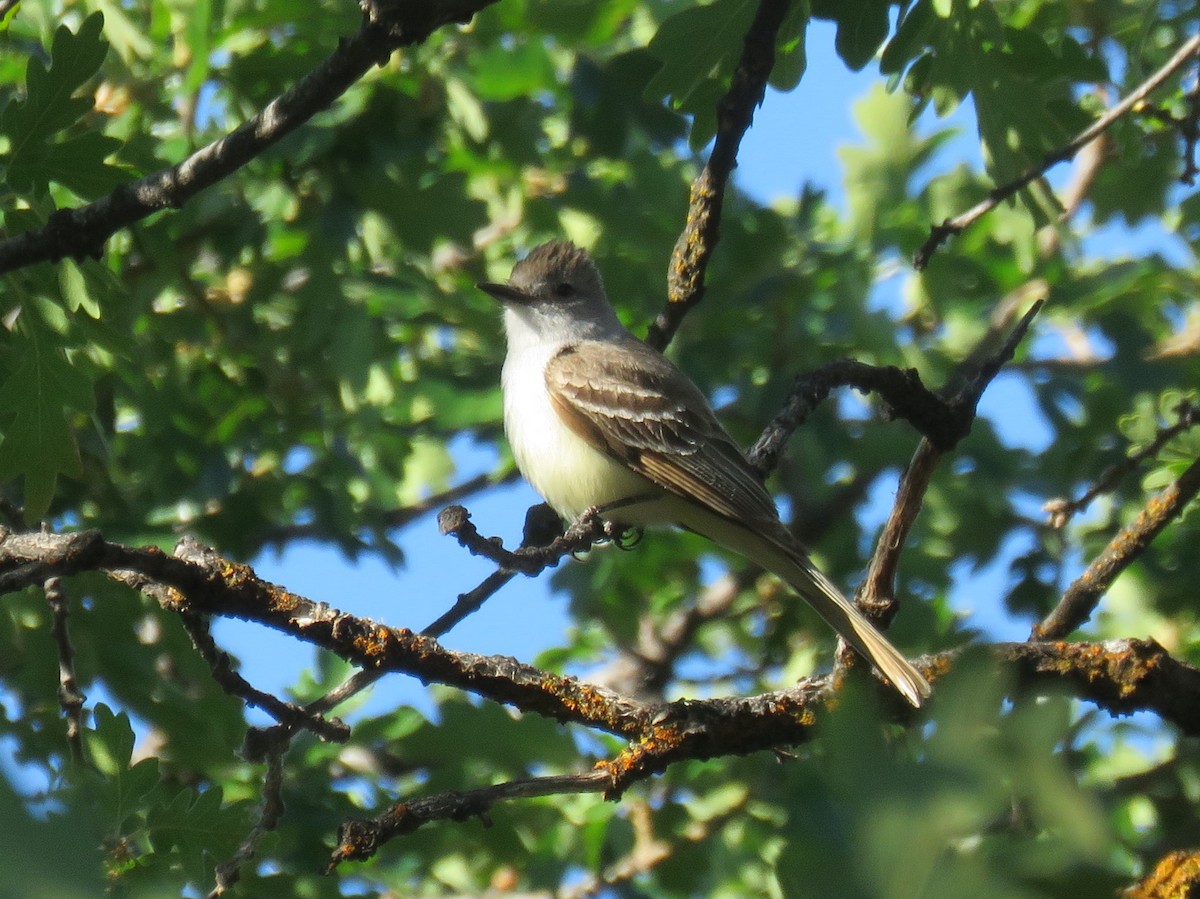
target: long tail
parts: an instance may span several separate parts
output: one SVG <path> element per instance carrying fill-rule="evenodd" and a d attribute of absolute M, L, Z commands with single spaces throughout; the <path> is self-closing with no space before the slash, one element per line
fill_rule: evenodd
<path fill-rule="evenodd" d="M 821 615 L 854 649 L 879 670 L 915 708 L 932 692 L 928 681 L 854 606 L 827 577 L 814 567 L 801 547 L 780 524 L 778 539 L 727 523 L 713 528 L 710 517 L 707 529 L 693 528 L 738 552 L 780 577 Z"/>
<path fill-rule="evenodd" d="M 787 565 L 769 568 L 784 580 L 828 622 L 856 651 L 883 673 L 914 707 L 920 707 L 923 700 L 931 694 L 931 687 L 925 677 L 892 645 L 890 641 L 843 596 L 836 586 L 805 558 L 795 560 L 784 556 Z"/>

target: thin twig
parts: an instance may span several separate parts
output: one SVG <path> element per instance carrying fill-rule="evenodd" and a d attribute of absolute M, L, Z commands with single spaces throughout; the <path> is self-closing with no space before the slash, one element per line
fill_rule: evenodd
<path fill-rule="evenodd" d="M 489 575 L 472 590 L 458 596 L 453 607 L 421 631 L 421 635 L 437 638 L 441 637 L 468 616 L 479 610 L 486 601 L 517 575 L 515 571 L 502 567 Z M 538 504 L 527 510 L 521 547 L 518 551 L 546 548 L 562 533 L 562 521 L 547 504 Z M 457 516 L 459 507 L 443 510 L 452 516 Z M 439 515 L 439 524 L 450 523 Z M 460 528 L 455 528 L 455 535 Z M 488 546 L 494 545 L 489 541 Z"/>
<path fill-rule="evenodd" d="M 69 613 L 69 603 L 61 577 L 50 577 L 44 582 L 43 590 L 51 612 L 51 632 L 58 651 L 59 675 L 58 699 L 67 723 L 66 736 L 73 760 L 77 763 L 83 763 L 85 759 L 83 740 L 83 710 L 86 697 L 79 688 L 74 665 L 74 649 L 71 641 L 68 623 Z"/>
<path fill-rule="evenodd" d="M 895 586 L 900 558 L 938 463 L 945 452 L 970 432 L 981 395 L 1003 366 L 1011 360 L 1044 302 L 1038 299 L 1025 313 L 1000 347 L 980 362 L 974 374 L 948 403 L 960 432 L 947 447 L 936 446 L 927 436 L 922 438 L 910 462 L 900 479 L 895 502 L 878 540 L 869 564 L 867 576 L 858 592 L 856 602 L 867 616 L 885 628 L 899 609 Z M 844 670 L 854 664 L 856 656 L 843 639 L 839 639 L 834 671 L 835 682 Z M 967 358 L 972 361 L 981 355 L 983 344 L 992 340 L 990 332 Z"/>
<path fill-rule="evenodd" d="M 1064 146 L 1047 154 L 1039 164 L 1028 169 L 1015 179 L 991 190 L 987 198 L 965 212 L 932 227 L 930 235 L 914 255 L 914 266 L 919 270 L 924 269 L 935 251 L 950 237 L 959 234 L 998 205 L 1043 176 L 1054 165 L 1070 159 L 1084 146 L 1099 136 L 1160 86 L 1179 68 L 1200 51 L 1200 34 L 1188 39 L 1167 63 L 1118 103 Z"/>
<path fill-rule="evenodd" d="M 505 550 L 498 537 L 484 537 L 470 521 L 470 514 L 463 506 L 451 505 L 442 510 L 437 518 L 442 535 L 454 536 L 471 554 L 486 558 L 501 566 L 502 570 L 534 576 L 555 565 L 564 557 L 573 553 L 586 551 L 599 542 L 611 541 L 621 543 L 627 538 L 628 532 L 603 517 L 602 510 L 595 509 L 586 511 L 563 533 L 544 545 L 523 546 L 514 551 Z"/>
<path fill-rule="evenodd" d="M 902 369 L 892 366 L 876 366 L 850 359 L 840 359 L 797 376 L 787 401 L 781 410 L 768 424 L 747 454 L 748 461 L 764 476 L 774 469 L 790 437 L 835 388 L 849 386 L 864 393 L 875 392 L 888 406 L 887 418 L 904 418 L 921 433 L 940 445 L 951 447 L 963 436 L 963 424 L 955 407 L 925 387 L 915 369 Z"/>
<path fill-rule="evenodd" d="M 257 846 L 266 835 L 277 827 L 284 811 L 282 792 L 284 747 L 280 746 L 266 756 L 266 765 L 257 820 L 232 857 L 216 866 L 214 874 L 214 887 L 207 895 L 207 899 L 215 899 L 223 895 L 239 881 L 242 868 L 255 857 Z"/>
<path fill-rule="evenodd" d="M 707 266 L 718 240 L 724 193 L 734 167 L 741 141 L 752 122 L 755 108 L 761 105 L 774 60 L 776 38 L 791 4 L 790 0 L 760 0 L 756 14 L 744 38 L 743 50 L 729 88 L 717 105 L 717 131 L 712 152 L 704 168 L 691 185 L 688 213 L 684 229 L 674 248 L 668 274 L 668 303 L 649 329 L 646 341 L 660 351 L 668 344 L 686 313 L 703 299 Z"/>
<path fill-rule="evenodd" d="M 1117 534 L 1104 550 L 1066 590 L 1054 610 L 1032 629 L 1031 640 L 1051 640 L 1063 638 L 1087 621 L 1117 576 L 1141 556 L 1158 534 L 1179 515 L 1200 490 L 1200 459 L 1197 459 L 1168 487 L 1150 499 L 1134 520 Z"/>
<path fill-rule="evenodd" d="M 433 31 L 449 23 L 468 21 L 475 13 L 497 0 L 442 0 L 432 3 L 387 3 L 385 9 L 372 4 L 359 32 L 343 41 L 325 61 L 236 130 L 196 152 L 178 164 L 119 187 L 110 194 L 86 206 L 54 212 L 44 227 L 0 241 L 0 274 L 43 261 L 100 256 L 108 239 L 120 230 L 163 209 L 179 208 L 201 190 L 227 177 L 334 102 L 343 93 L 373 67 L 386 61 L 394 50 L 424 41 Z"/>
<path fill-rule="evenodd" d="M 259 708 L 281 723 L 309 730 L 325 741 L 343 742 L 349 738 L 349 727 L 340 721 L 326 719 L 292 703 L 287 702 L 254 687 L 236 672 L 231 657 L 215 644 L 206 618 L 185 612 L 180 618 L 196 649 L 208 664 L 214 680 L 230 695 L 240 699 L 247 705 Z"/>
<path fill-rule="evenodd" d="M 859 605 L 870 613 L 880 611 L 890 617 L 895 611 L 894 597 L 897 568 L 905 544 L 918 515 L 933 475 L 943 454 L 927 439 L 923 437 L 900 480 L 895 502 L 877 541 L 866 576 L 855 598 Z"/>
<path fill-rule="evenodd" d="M 498 802 L 564 794 L 605 791 L 612 782 L 607 772 L 600 770 L 581 774 L 538 777 L 508 782 L 464 792 L 453 791 L 398 803 L 374 819 L 346 821 L 339 830 L 338 845 L 330 859 L 327 871 L 331 871 L 341 862 L 364 860 L 374 855 L 382 844 L 395 837 L 414 832 L 426 823 L 437 820 L 463 820 L 474 817 L 486 818 L 487 811 Z"/>
<path fill-rule="evenodd" d="M 746 456 L 752 465 L 764 475 L 775 468 L 789 438 L 835 387 L 847 386 L 880 395 L 888 405 L 888 417 L 904 418 L 940 451 L 949 451 L 970 433 L 979 396 L 1003 366 L 1010 361 L 1044 303 L 1040 298 L 1030 306 L 998 350 L 983 354 L 998 332 L 990 330 L 963 363 L 966 370 L 975 369 L 965 386 L 948 400 L 926 388 L 915 369 L 904 370 L 891 366 L 875 366 L 849 359 L 837 360 L 818 369 L 798 376 L 783 408 L 767 426 Z"/>
<path fill-rule="evenodd" d="M 1092 485 L 1078 499 L 1070 500 L 1059 498 L 1045 502 L 1043 509 L 1048 515 L 1048 524 L 1057 530 L 1065 526 L 1071 517 L 1084 509 L 1099 496 L 1113 492 L 1125 477 L 1137 469 L 1147 460 L 1155 457 L 1165 445 L 1177 436 L 1200 424 L 1200 408 L 1185 398 L 1173 410 L 1177 416 L 1176 423 L 1158 429 L 1153 440 L 1139 451 L 1126 455 L 1121 461 L 1109 466 Z"/>

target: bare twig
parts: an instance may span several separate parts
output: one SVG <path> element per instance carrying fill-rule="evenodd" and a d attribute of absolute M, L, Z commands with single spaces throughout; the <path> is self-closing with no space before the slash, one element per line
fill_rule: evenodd
<path fill-rule="evenodd" d="M 453 607 L 420 632 L 422 635 L 437 638 L 441 637 L 465 618 L 479 609 L 492 596 L 515 576 L 516 572 L 502 566 L 469 592 L 459 595 Z M 518 551 L 540 549 L 550 545 L 562 534 L 562 523 L 557 514 L 546 504 L 537 504 L 527 511 L 521 547 Z M 439 516 L 439 524 L 455 524 L 460 512 L 466 516 L 465 510 L 455 506 L 442 511 L 450 517 L 446 520 Z M 443 533 L 453 533 L 457 536 L 466 526 L 457 524 L 452 532 L 444 529 Z M 495 545 L 488 542 L 489 547 Z"/>
<path fill-rule="evenodd" d="M 903 370 L 892 366 L 875 366 L 850 359 L 841 359 L 797 376 L 785 406 L 766 427 L 746 455 L 752 464 L 763 476 L 774 469 L 790 437 L 836 387 L 850 386 L 862 392 L 876 392 L 888 405 L 888 416 L 906 419 L 921 433 L 942 445 L 953 446 L 962 436 L 963 424 L 957 409 L 924 386 L 915 368 Z"/>
<path fill-rule="evenodd" d="M 708 162 L 691 185 L 687 221 L 673 251 L 668 274 L 668 304 L 649 329 L 646 342 L 660 350 L 669 343 L 687 311 L 703 299 L 705 273 L 718 239 L 724 192 L 734 167 L 742 138 L 751 125 L 755 108 L 761 105 L 774 60 L 776 38 L 790 6 L 790 0 L 760 0 L 756 14 L 745 36 L 742 54 L 733 75 L 730 88 L 717 105 L 717 133 Z"/>
<path fill-rule="evenodd" d="M 327 870 L 331 871 L 341 862 L 364 860 L 374 855 L 382 844 L 393 838 L 413 832 L 425 824 L 437 820 L 463 820 L 474 817 L 486 818 L 487 811 L 498 802 L 544 796 L 588 792 L 602 792 L 610 786 L 611 779 L 605 771 L 599 770 L 581 774 L 539 777 L 509 782 L 463 792 L 454 791 L 398 803 L 374 819 L 346 821 L 339 830 L 338 845 L 332 854 Z"/>
<path fill-rule="evenodd" d="M 278 698 L 254 687 L 235 671 L 230 657 L 215 644 L 206 618 L 185 612 L 180 618 L 196 649 L 208 664 L 214 679 L 229 695 L 239 698 L 247 705 L 260 708 L 279 722 L 294 728 L 305 728 L 324 740 L 343 742 L 349 738 L 349 727 L 337 719 L 328 720 L 301 707 Z"/>
<path fill-rule="evenodd" d="M 1086 622 L 1117 576 L 1143 553 L 1159 533 L 1179 515 L 1200 490 L 1200 458 L 1191 464 L 1172 484 L 1151 499 L 1132 522 L 1118 533 L 1104 550 L 1066 590 L 1054 610 L 1032 629 L 1032 640 L 1052 640 L 1064 637 Z"/>
<path fill-rule="evenodd" d="M 207 899 L 215 899 L 223 895 L 239 881 L 242 868 L 254 858 L 257 848 L 263 837 L 277 827 L 284 810 L 282 794 L 284 746 L 280 746 L 266 756 L 266 765 L 257 820 L 232 857 L 216 866 L 214 874 L 214 887 L 207 895 Z"/>
<path fill-rule="evenodd" d="M 962 407 L 970 407 L 972 419 L 974 411 L 983 392 L 1003 367 L 1013 359 L 1017 348 L 1024 339 L 1033 321 L 1044 306 L 1044 300 L 1040 299 L 1035 301 L 1021 318 L 1000 347 L 983 361 L 955 398 L 953 402 Z M 973 351 L 969 360 L 976 355 Z"/>
<path fill-rule="evenodd" d="M 855 601 L 868 617 L 886 627 L 899 609 L 894 587 L 900 558 L 938 463 L 944 453 L 970 432 L 981 395 L 1003 366 L 1011 359 L 1044 301 L 1038 300 L 1025 313 L 1000 347 L 984 358 L 973 375 L 946 405 L 954 412 L 950 419 L 956 422 L 957 435 L 950 431 L 951 440 L 946 447 L 937 446 L 927 437 L 923 437 L 900 480 L 895 502 L 878 540 L 866 576 Z M 834 675 L 835 681 L 844 669 L 854 664 L 857 655 L 840 638 Z M 976 359 L 982 354 L 983 341 L 967 358 Z M 984 341 L 991 341 L 990 331 Z"/>
<path fill-rule="evenodd" d="M 865 578 L 855 599 L 861 607 L 872 613 L 879 611 L 889 615 L 894 614 L 895 579 L 900 556 L 922 505 L 923 499 L 942 454 L 929 440 L 922 438 L 900 481 L 895 502 L 878 540 Z"/>
<path fill-rule="evenodd" d="M 1160 86 L 1178 69 L 1200 51 L 1200 34 L 1186 41 L 1167 63 L 1103 115 L 1064 146 L 1047 154 L 1039 164 L 1028 169 L 1015 179 L 991 190 L 986 199 L 965 212 L 932 227 L 930 235 L 914 255 L 914 265 L 919 270 L 925 268 L 933 254 L 949 237 L 959 234 L 997 206 L 1040 178 L 1053 166 L 1071 158 L 1084 146 L 1099 136 Z"/>
<path fill-rule="evenodd" d="M 263 728 L 252 728 L 247 732 L 241 753 L 250 761 L 270 761 L 271 756 L 285 753 L 292 739 L 303 725 L 299 722 L 309 719 L 320 719 L 321 715 L 335 708 L 380 679 L 384 672 L 361 668 L 336 688 L 302 707 L 304 717 Z"/>
<path fill-rule="evenodd" d="M 74 664 L 74 649 L 71 641 L 68 624 L 69 612 L 69 603 L 61 578 L 51 577 L 44 582 L 43 590 L 51 611 L 51 632 L 58 651 L 59 675 L 58 699 L 67 723 L 66 736 L 73 760 L 77 763 L 85 762 L 83 739 L 83 709 L 86 698 L 78 686 Z"/>
<path fill-rule="evenodd" d="M 940 451 L 949 451 L 970 433 L 979 396 L 1003 366 L 1010 361 L 1044 303 L 1040 298 L 1030 306 L 998 350 L 983 353 L 996 335 L 991 329 L 964 363 L 964 368 L 976 370 L 959 393 L 948 400 L 926 388 L 915 370 L 904 370 L 891 366 L 873 366 L 853 360 L 839 360 L 797 377 L 785 406 L 767 426 L 747 455 L 751 463 L 764 475 L 775 467 L 787 442 L 795 431 L 835 387 L 851 386 L 861 391 L 878 393 L 889 406 L 889 415 L 907 420 Z"/>
<path fill-rule="evenodd" d="M 1183 399 L 1174 409 L 1177 419 L 1175 423 L 1158 429 L 1154 438 L 1149 444 L 1137 452 L 1126 455 L 1121 461 L 1108 467 L 1100 476 L 1081 496 L 1072 501 L 1060 498 L 1048 501 L 1043 508 L 1048 515 L 1050 527 L 1058 529 L 1064 527 L 1071 517 L 1084 509 L 1099 496 L 1114 491 L 1124 478 L 1141 466 L 1143 462 L 1156 456 L 1167 443 L 1184 432 L 1200 424 L 1200 408 Z"/>
<path fill-rule="evenodd" d="M 373 67 L 386 61 L 394 50 L 424 41 L 433 31 L 449 23 L 465 21 L 496 0 L 438 0 L 440 2 L 370 5 L 360 32 L 342 42 L 324 62 L 236 130 L 196 152 L 177 165 L 116 188 L 111 194 L 83 207 L 55 211 L 44 227 L 0 241 L 0 274 L 43 261 L 101 256 L 106 241 L 116 232 L 162 209 L 178 208 L 199 192 L 231 174 L 335 101 L 345 91 Z"/>

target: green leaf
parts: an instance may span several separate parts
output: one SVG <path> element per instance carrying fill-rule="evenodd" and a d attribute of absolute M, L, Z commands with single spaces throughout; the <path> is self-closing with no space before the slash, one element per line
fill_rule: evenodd
<path fill-rule="evenodd" d="M 185 789 L 176 794 L 168 804 L 149 810 L 146 821 L 150 840 L 156 852 L 176 854 L 189 880 L 203 884 L 211 875 L 213 861 L 227 856 L 235 849 L 246 826 L 246 817 L 241 806 L 223 806 L 223 791 L 219 786 L 201 792 Z"/>
<path fill-rule="evenodd" d="M 805 4 L 795 2 L 792 6 L 780 28 L 777 42 L 775 62 L 769 78 L 770 85 L 780 91 L 790 91 L 798 85 L 807 67 L 806 40 L 808 21 L 808 11 Z"/>
<path fill-rule="evenodd" d="M 822 0 L 813 4 L 813 17 L 831 19 L 837 23 L 835 46 L 837 53 L 852 70 L 860 70 L 871 60 L 886 38 L 889 30 L 889 0 L 855 0 L 848 2 L 841 0 Z"/>
<path fill-rule="evenodd" d="M 81 310 L 94 319 L 99 319 L 101 315 L 99 304 L 90 292 L 84 274 L 77 263 L 70 259 L 64 259 L 59 265 L 59 284 L 68 309 L 72 312 L 77 312 Z"/>
<path fill-rule="evenodd" d="M 49 508 L 59 474 L 79 476 L 81 469 L 79 454 L 68 411 L 91 412 L 94 402 L 91 382 L 79 369 L 68 362 L 62 349 L 55 344 L 55 336 L 37 321 L 35 315 L 22 315 L 26 325 L 13 333 L 13 366 L 0 387 L 0 483 L 19 476 L 24 478 L 26 521 L 37 521 Z"/>
<path fill-rule="evenodd" d="M 18 192 L 27 193 L 42 189 L 48 181 L 61 184 L 85 199 L 93 199 L 108 193 L 121 183 L 131 180 L 132 176 L 127 170 L 107 164 L 104 160 L 120 148 L 122 142 L 95 132 L 88 132 L 72 138 L 43 146 L 36 156 L 25 155 L 12 161 L 8 171 L 9 182 Z"/>
<path fill-rule="evenodd" d="M 648 47 L 649 52 L 661 62 L 661 68 L 645 87 L 646 99 L 672 98 L 676 107 L 691 110 L 689 102 L 699 87 L 710 79 L 724 80 L 733 70 L 739 57 L 745 32 L 753 18 L 757 4 L 749 0 L 718 0 L 710 5 L 685 9 L 663 22 Z"/>
<path fill-rule="evenodd" d="M 110 707 L 103 703 L 98 703 L 93 713 L 94 728 L 88 731 L 88 749 L 93 763 L 102 774 L 113 776 L 128 768 L 135 742 L 135 738 L 129 717 L 124 712 L 114 713 Z"/>
<path fill-rule="evenodd" d="M 45 144 L 50 137 L 72 125 L 92 108 L 92 98 L 73 96 L 99 69 L 107 50 L 107 44 L 102 38 L 103 15 L 97 12 L 87 17 L 74 35 L 64 24 L 55 31 L 50 53 L 51 62 L 48 68 L 34 55 L 27 65 L 25 98 L 10 100 L 0 115 L 0 132 L 9 138 L 11 146 L 8 162 L 10 170 L 36 171 L 37 161 L 45 152 Z"/>

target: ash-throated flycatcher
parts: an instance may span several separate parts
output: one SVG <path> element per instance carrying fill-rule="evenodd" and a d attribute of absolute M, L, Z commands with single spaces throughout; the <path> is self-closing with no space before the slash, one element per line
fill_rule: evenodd
<path fill-rule="evenodd" d="M 505 429 L 518 465 L 524 476 L 558 513 L 571 520 L 592 509 L 625 526 L 677 524 L 737 552 L 783 579 L 916 707 L 931 692 L 928 682 L 810 561 L 805 550 L 780 521 L 774 502 L 732 438 L 722 428 L 702 392 L 670 361 L 631 334 L 619 321 L 605 294 L 600 274 L 586 252 L 565 241 L 541 244 L 515 266 L 507 284 L 485 283 L 478 286 L 503 303 L 508 347 L 502 378 Z"/>

